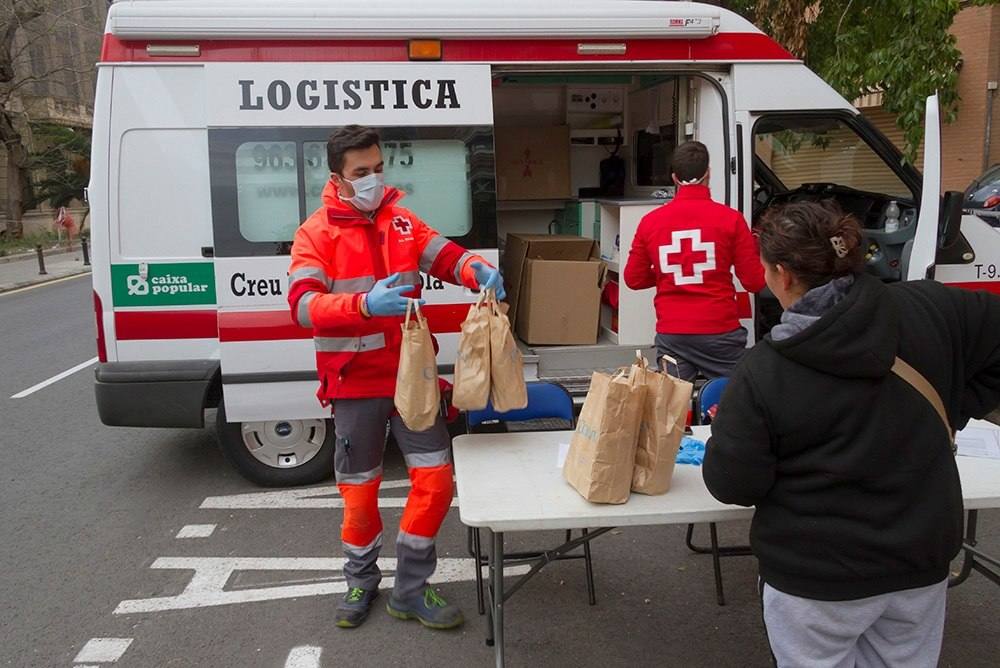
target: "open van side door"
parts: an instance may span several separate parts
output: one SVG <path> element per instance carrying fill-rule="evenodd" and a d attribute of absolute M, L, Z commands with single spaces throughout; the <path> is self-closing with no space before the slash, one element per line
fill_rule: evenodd
<path fill-rule="evenodd" d="M 922 190 L 916 230 L 908 257 L 904 279 L 909 280 L 918 280 L 930 277 L 933 270 L 937 249 L 938 231 L 941 202 L 941 135 L 939 101 L 936 94 L 927 98 L 925 124 L 925 141 Z"/>

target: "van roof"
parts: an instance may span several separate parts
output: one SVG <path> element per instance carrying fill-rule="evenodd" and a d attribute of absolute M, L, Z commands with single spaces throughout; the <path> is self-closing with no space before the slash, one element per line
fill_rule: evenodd
<path fill-rule="evenodd" d="M 107 32 L 121 39 L 212 39 L 419 38 L 517 38 L 521 37 L 614 38 L 663 38 L 704 39 L 719 33 L 761 33 L 754 25 L 730 11 L 702 3 L 637 0 L 506 0 L 499 2 L 456 0 L 368 0 L 356 3 L 308 0 L 126 0 L 113 3 L 108 15 Z"/>
<path fill-rule="evenodd" d="M 441 39 L 444 44 L 442 60 L 456 62 L 519 63 L 544 62 L 702 62 L 795 61 L 793 56 L 737 13 L 703 3 L 642 0 L 402 0 L 367 0 L 355 3 L 321 0 L 119 0 L 109 10 L 101 62 L 336 62 L 399 62 L 408 60 L 408 39 Z"/>

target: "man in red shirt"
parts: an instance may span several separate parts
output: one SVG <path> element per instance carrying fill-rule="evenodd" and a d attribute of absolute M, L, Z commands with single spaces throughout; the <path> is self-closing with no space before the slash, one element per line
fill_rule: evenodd
<path fill-rule="evenodd" d="M 658 358 L 668 354 L 678 361 L 678 372 L 681 378 L 692 381 L 699 372 L 707 378 L 728 376 L 745 351 L 748 334 L 739 322 L 732 268 L 745 290 L 758 293 L 765 286 L 764 273 L 756 243 L 744 218 L 738 211 L 713 201 L 707 184 L 709 177 L 709 153 L 701 142 L 689 141 L 677 147 L 672 158 L 672 176 L 678 190 L 673 200 L 645 216 L 638 227 L 624 273 L 625 285 L 634 290 L 656 287 L 655 305 L 657 316 L 656 342 Z"/>

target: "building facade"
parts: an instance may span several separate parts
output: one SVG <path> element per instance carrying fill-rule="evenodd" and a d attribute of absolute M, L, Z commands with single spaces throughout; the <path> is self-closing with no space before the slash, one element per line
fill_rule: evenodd
<path fill-rule="evenodd" d="M 96 80 L 96 64 L 99 60 L 109 0 L 80 0 L 73 2 L 48 0 L 46 13 L 18 30 L 13 45 L 15 77 L 13 83 L 15 90 L 5 105 L 13 118 L 15 126 L 30 145 L 32 123 L 49 123 L 86 130 L 92 127 L 94 93 Z M 7 149 L 0 145 L 0 218 L 6 218 L 7 178 Z"/>

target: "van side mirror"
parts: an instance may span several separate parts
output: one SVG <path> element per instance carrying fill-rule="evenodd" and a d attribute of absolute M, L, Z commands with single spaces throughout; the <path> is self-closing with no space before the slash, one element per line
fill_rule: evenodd
<path fill-rule="evenodd" d="M 940 212 L 938 246 L 943 249 L 952 246 L 958 239 L 961 232 L 961 224 L 963 213 L 964 194 L 957 191 L 948 191 L 943 194 Z"/>

